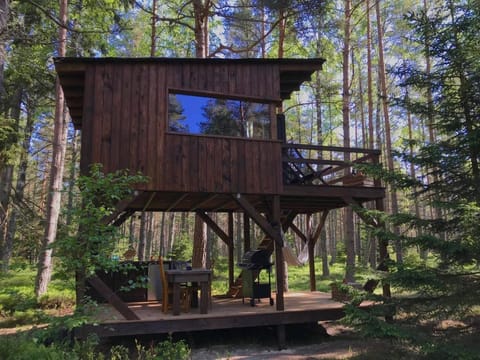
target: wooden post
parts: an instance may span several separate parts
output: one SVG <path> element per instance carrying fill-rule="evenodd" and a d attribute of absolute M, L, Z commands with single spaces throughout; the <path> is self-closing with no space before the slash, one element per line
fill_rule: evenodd
<path fill-rule="evenodd" d="M 273 196 L 272 213 L 272 221 L 275 235 L 273 241 L 274 239 L 275 252 L 276 274 L 276 285 L 277 289 L 276 300 L 276 308 L 279 312 L 284 310 L 284 280 L 285 274 L 283 252 L 283 239 L 281 235 L 281 222 L 280 218 L 281 214 L 280 203 L 280 197 L 277 195 Z"/>
<path fill-rule="evenodd" d="M 233 227 L 233 213 L 229 211 L 228 216 L 228 236 L 230 240 L 228 247 L 228 272 L 229 288 L 231 288 L 234 284 L 234 247 L 233 234 L 234 230 Z"/>
<path fill-rule="evenodd" d="M 310 290 L 312 291 L 316 291 L 315 267 L 314 262 L 314 245 L 312 227 L 312 223 L 311 214 L 306 214 L 306 232 L 307 240 L 305 245 L 308 247 L 308 256 L 309 268 Z"/>

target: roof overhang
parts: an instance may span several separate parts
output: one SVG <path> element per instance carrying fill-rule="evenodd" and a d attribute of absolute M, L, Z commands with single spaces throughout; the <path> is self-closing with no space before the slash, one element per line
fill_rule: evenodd
<path fill-rule="evenodd" d="M 54 59 L 55 66 L 62 86 L 73 123 L 77 128 L 81 127 L 83 115 L 83 109 L 85 85 L 85 72 L 88 64 L 112 64 L 116 63 L 125 64 L 131 63 L 146 64 L 154 63 L 165 64 L 181 64 L 202 63 L 207 65 L 222 64 L 249 64 L 253 65 L 268 64 L 279 66 L 280 88 L 280 96 L 282 100 L 290 98 L 292 92 L 298 90 L 303 82 L 310 80 L 312 74 L 317 70 L 321 70 L 324 59 L 319 58 L 311 59 L 258 59 L 254 58 L 242 59 L 198 58 L 86 58 L 62 57 Z"/>

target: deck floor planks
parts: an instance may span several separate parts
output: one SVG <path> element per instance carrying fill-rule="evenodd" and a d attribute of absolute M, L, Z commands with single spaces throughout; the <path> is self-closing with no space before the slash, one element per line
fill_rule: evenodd
<path fill-rule="evenodd" d="M 200 314 L 198 309 L 194 309 L 190 312 L 174 316 L 170 312 L 166 314 L 163 313 L 159 302 L 130 303 L 129 307 L 139 316 L 141 320 L 127 321 L 109 305 L 99 305 L 99 310 L 95 317 L 96 325 L 86 325 L 75 332 L 78 337 L 95 331 L 100 337 L 155 334 L 188 331 L 198 331 L 237 327 L 271 326 L 285 324 L 303 323 L 316 321 L 335 320 L 343 317 L 343 304 L 332 300 L 329 293 L 315 292 L 287 292 L 284 297 L 285 305 L 285 311 L 276 311 L 276 306 L 270 306 L 268 299 L 263 299 L 252 308 L 249 304 L 248 298 L 243 305 L 242 299 L 224 298 L 214 297 L 208 314 Z M 275 293 L 271 295 L 275 300 Z"/>

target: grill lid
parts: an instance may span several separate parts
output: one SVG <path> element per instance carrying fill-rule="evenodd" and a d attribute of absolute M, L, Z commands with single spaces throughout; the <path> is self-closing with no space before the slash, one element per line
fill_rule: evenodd
<path fill-rule="evenodd" d="M 259 269 L 268 268 L 272 265 L 270 262 L 270 255 L 268 251 L 264 249 L 259 249 L 255 250 L 247 251 L 242 258 L 242 262 L 237 265 L 240 267 L 246 269 Z"/>

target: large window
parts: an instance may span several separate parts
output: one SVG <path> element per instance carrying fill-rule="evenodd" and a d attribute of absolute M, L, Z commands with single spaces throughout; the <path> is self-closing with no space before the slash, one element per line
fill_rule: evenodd
<path fill-rule="evenodd" d="M 169 123 L 169 131 L 192 134 L 198 134 L 268 139 L 271 137 L 270 126 L 270 111 L 269 104 L 251 102 L 247 101 L 232 99 L 208 97 L 188 95 L 170 92 L 169 97 L 168 117 Z"/>

